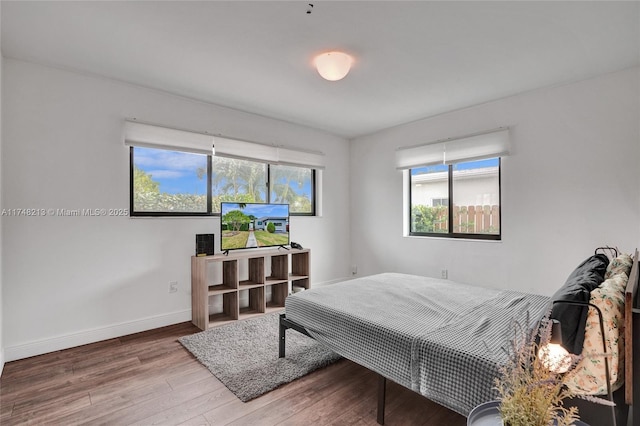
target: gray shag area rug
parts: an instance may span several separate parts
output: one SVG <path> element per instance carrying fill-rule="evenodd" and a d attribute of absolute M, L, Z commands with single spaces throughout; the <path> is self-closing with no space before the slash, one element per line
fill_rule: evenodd
<path fill-rule="evenodd" d="M 292 330 L 286 331 L 286 358 L 278 358 L 278 341 L 279 313 L 273 313 L 212 328 L 206 331 L 179 338 L 180 343 L 188 350 L 204 365 L 232 392 L 242 401 L 246 402 L 274 389 L 281 385 L 292 381 L 320 368 L 327 366 L 339 360 L 340 356 L 324 347 L 309 337 Z"/>

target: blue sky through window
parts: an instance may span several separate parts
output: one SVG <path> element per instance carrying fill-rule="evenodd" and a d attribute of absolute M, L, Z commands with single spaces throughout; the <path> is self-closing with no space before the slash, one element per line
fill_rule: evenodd
<path fill-rule="evenodd" d="M 465 170 L 478 168 L 493 167 L 498 167 L 499 163 L 499 158 L 489 158 L 491 159 L 486 159 L 466 162 L 453 165 L 453 170 Z M 444 164 L 436 164 L 438 165 L 427 166 L 415 168 L 411 169 L 411 174 L 414 175 L 429 173 L 441 172 L 445 172 L 448 170 L 448 166 Z"/>
<path fill-rule="evenodd" d="M 198 154 L 181 152 L 158 149 L 134 147 L 134 165 L 145 172 L 151 175 L 153 180 L 160 184 L 159 190 L 164 193 L 175 194 L 189 194 L 206 195 L 207 191 L 206 171 L 207 163 L 207 156 L 203 154 Z M 202 179 L 198 178 L 197 169 L 202 168 L 205 173 Z"/>
<path fill-rule="evenodd" d="M 207 188 L 206 170 L 207 166 L 207 155 L 159 149 L 139 147 L 134 147 L 134 165 L 151 176 L 152 180 L 159 183 L 159 189 L 161 193 L 207 195 Z M 285 176 L 276 177 L 275 172 L 272 178 L 276 184 L 289 184 L 292 190 L 299 195 L 304 195 L 310 198 L 312 190 L 312 183 L 309 176 L 299 181 L 288 181 Z M 198 170 L 204 172 L 202 178 L 198 177 Z M 224 177 L 218 184 L 224 186 L 225 182 Z M 276 194 L 271 194 L 274 199 Z"/>

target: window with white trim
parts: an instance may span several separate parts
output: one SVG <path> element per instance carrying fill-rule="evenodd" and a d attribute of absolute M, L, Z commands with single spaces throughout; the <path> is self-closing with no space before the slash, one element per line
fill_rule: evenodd
<path fill-rule="evenodd" d="M 397 168 L 405 171 L 405 235 L 497 240 L 501 239 L 501 213 L 500 209 L 501 191 L 501 157 L 508 155 L 508 130 L 499 130 L 413 147 L 399 149 L 396 153 Z"/>
<path fill-rule="evenodd" d="M 410 184 L 410 235 L 423 236 L 443 236 L 488 239 L 500 239 L 500 158 L 493 158 L 449 165 L 427 166 L 411 169 L 409 173 Z"/>
<path fill-rule="evenodd" d="M 321 153 L 303 151 L 224 138 L 127 121 L 125 129 L 125 144 L 130 147 L 130 211 L 132 216 L 207 216 L 220 214 L 220 203 L 224 201 L 288 203 L 291 215 L 316 215 L 316 169 L 323 169 L 324 159 Z"/>

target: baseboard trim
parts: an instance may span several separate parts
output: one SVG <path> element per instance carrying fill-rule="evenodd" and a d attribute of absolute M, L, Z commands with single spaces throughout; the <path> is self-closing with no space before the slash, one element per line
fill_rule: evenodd
<path fill-rule="evenodd" d="M 0 378 L 2 375 L 5 362 L 4 349 L 5 348 L 0 348 Z"/>
<path fill-rule="evenodd" d="M 0 374 L 1 376 L 4 363 L 87 344 L 119 337 L 135 333 L 191 320 L 191 309 L 118 324 L 106 327 L 93 329 L 56 337 L 34 341 L 18 345 L 5 347 L 4 351 L 0 351 Z M 352 279 L 356 277 L 345 277 L 313 284 L 313 287 L 321 287 Z"/>
<path fill-rule="evenodd" d="M 191 309 L 180 311 L 118 324 L 106 327 L 93 329 L 65 335 L 57 337 L 40 340 L 18 345 L 5 347 L 2 362 L 8 362 L 43 354 L 105 340 L 179 323 L 191 320 Z"/>

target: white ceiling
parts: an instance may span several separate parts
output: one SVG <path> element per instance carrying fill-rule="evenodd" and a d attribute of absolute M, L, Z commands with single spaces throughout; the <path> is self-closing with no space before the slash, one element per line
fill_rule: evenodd
<path fill-rule="evenodd" d="M 219 1 L 57 2 L 1 1 L 2 52 L 5 56 L 99 75 L 320 129 L 350 138 L 414 120 L 470 106 L 533 89 L 570 82 L 640 64 L 640 2 L 540 2 L 318 1 L 308 0 L 315 4 L 310 15 L 308 1 L 273 2 Z M 332 49 L 344 50 L 357 59 L 351 73 L 341 82 L 322 81 L 312 66 L 313 54 Z"/>

